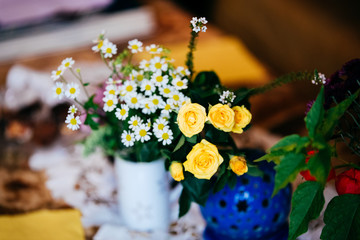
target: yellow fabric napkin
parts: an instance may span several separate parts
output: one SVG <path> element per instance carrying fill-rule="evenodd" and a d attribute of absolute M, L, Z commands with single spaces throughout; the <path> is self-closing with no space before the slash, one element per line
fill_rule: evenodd
<path fill-rule="evenodd" d="M 194 54 L 194 67 L 196 72 L 203 71 L 215 71 L 224 85 L 228 87 L 232 87 L 257 86 L 262 85 L 270 81 L 270 75 L 264 66 L 247 48 L 239 39 L 229 36 L 216 36 L 212 38 L 204 39 L 200 36 L 197 44 L 197 48 Z M 170 49 L 171 51 L 170 57 L 175 60 L 174 65 L 177 66 L 185 66 L 186 54 L 188 51 L 187 47 L 188 43 L 186 42 L 181 42 L 181 43 L 166 45 L 165 47 Z M 142 54 L 136 57 L 138 60 L 146 56 Z"/>
<path fill-rule="evenodd" d="M 63 209 L 59 210 L 39 210 L 31 213 L 12 215 L 4 215 L 0 216 L 0 240 L 84 240 L 85 238 L 84 231 L 81 222 L 81 215 L 79 211 L 74 209 Z"/>

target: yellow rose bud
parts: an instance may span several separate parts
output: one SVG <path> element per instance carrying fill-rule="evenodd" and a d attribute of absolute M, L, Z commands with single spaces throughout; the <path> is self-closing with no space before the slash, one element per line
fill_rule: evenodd
<path fill-rule="evenodd" d="M 206 121 L 206 111 L 204 107 L 196 103 L 189 103 L 191 102 L 184 104 L 180 109 L 177 116 L 177 122 L 182 133 L 187 137 L 191 137 L 196 134 L 200 133 L 203 129 Z"/>
<path fill-rule="evenodd" d="M 241 156 L 235 156 L 230 159 L 229 165 L 233 172 L 239 176 L 242 175 L 248 171 L 248 169 L 245 158 Z"/>
<path fill-rule="evenodd" d="M 170 173 L 171 175 L 175 181 L 179 181 L 184 180 L 183 168 L 181 163 L 179 162 L 172 162 L 169 168 Z"/>
<path fill-rule="evenodd" d="M 201 179 L 209 179 L 215 174 L 223 160 L 222 156 L 220 155 L 216 146 L 207 141 L 203 139 L 202 141 L 194 146 L 187 156 L 187 160 L 184 162 L 184 166 L 185 170 L 191 172 L 196 178 Z"/>
<path fill-rule="evenodd" d="M 235 114 L 233 110 L 227 105 L 223 105 L 219 103 L 220 104 L 217 104 L 212 107 L 211 108 L 209 112 L 208 117 L 213 126 L 216 128 L 226 132 L 230 132 L 233 128 L 235 122 L 234 121 Z"/>
<path fill-rule="evenodd" d="M 235 114 L 235 123 L 233 127 L 232 132 L 238 133 L 242 133 L 244 128 L 249 124 L 252 118 L 252 114 L 250 113 L 248 109 L 247 109 L 243 106 L 236 106 L 232 108 L 234 110 Z"/>

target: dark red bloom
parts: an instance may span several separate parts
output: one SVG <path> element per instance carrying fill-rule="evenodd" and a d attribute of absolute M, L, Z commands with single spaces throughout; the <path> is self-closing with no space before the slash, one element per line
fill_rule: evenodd
<path fill-rule="evenodd" d="M 352 168 L 338 175 L 335 181 L 335 183 L 336 189 L 339 195 L 348 194 L 360 194 L 360 170 Z"/>
<path fill-rule="evenodd" d="M 309 170 L 304 170 L 306 171 L 301 171 L 300 173 L 304 178 L 305 180 L 310 181 L 316 181 L 316 178 L 313 176 L 311 174 Z M 329 181 L 335 178 L 336 176 L 335 171 L 332 167 L 328 176 L 327 181 Z M 312 156 L 316 154 L 316 151 L 312 150 L 308 152 L 308 155 L 306 159 L 306 164 Z"/>

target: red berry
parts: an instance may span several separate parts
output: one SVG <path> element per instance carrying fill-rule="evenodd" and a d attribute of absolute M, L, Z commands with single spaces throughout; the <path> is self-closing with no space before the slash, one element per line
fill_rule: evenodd
<path fill-rule="evenodd" d="M 343 172 L 336 177 L 335 183 L 336 189 L 339 195 L 348 194 L 360 194 L 360 170 L 358 170 L 353 168 Z"/>

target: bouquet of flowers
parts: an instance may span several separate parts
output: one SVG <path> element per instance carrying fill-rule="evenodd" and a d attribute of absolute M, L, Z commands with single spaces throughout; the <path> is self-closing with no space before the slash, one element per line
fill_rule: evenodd
<path fill-rule="evenodd" d="M 359 103 L 360 81 L 360 59 L 354 59 L 346 64 L 329 78 L 315 71 L 314 84 L 323 84 L 315 101 L 310 102 L 306 113 L 305 122 L 308 132 L 308 136 L 291 135 L 284 138 L 268 150 L 268 154 L 262 157 L 258 161 L 265 160 L 277 163 L 276 170 L 274 194 L 289 183 L 294 181 L 299 172 L 304 177 L 306 181 L 298 186 L 292 198 L 292 207 L 290 219 L 289 239 L 294 239 L 308 230 L 309 221 L 318 218 L 324 206 L 325 201 L 323 191 L 327 182 L 335 178 L 335 185 L 339 196 L 334 197 L 327 206 L 324 215 L 325 226 L 321 234 L 321 239 L 359 239 L 360 199 L 360 163 L 359 159 L 360 107 Z M 344 159 L 338 149 L 340 144 L 345 144 L 354 155 L 352 160 Z M 344 164 L 339 164 L 340 160 Z"/>

